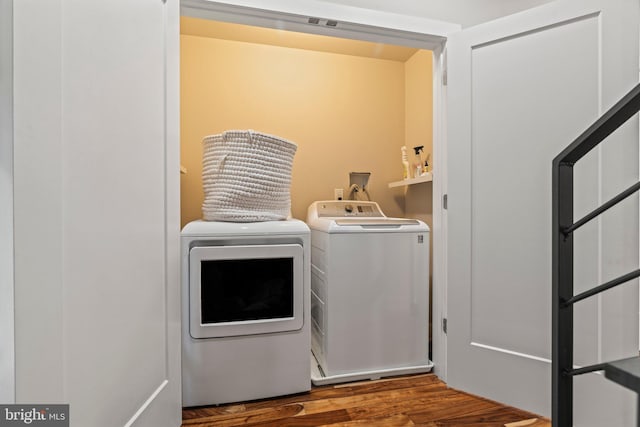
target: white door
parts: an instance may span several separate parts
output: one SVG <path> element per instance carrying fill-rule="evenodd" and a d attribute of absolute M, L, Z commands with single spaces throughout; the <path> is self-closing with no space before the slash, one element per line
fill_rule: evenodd
<path fill-rule="evenodd" d="M 549 416 L 551 403 L 551 160 L 637 82 L 638 46 L 638 2 L 629 0 L 566 1 L 550 4 L 459 32 L 448 40 L 448 151 L 447 160 L 448 282 L 447 309 L 448 320 L 447 379 L 451 386 Z M 580 366 L 637 354 L 638 300 L 636 287 L 631 284 L 575 306 L 575 363 Z M 585 290 L 638 267 L 638 202 L 635 198 L 579 231 L 576 237 L 576 293 Z M 576 166 L 576 219 L 638 180 L 638 124 L 634 119 Z M 608 381 L 597 373 L 575 378 L 574 419 L 578 426 L 631 425 L 635 422 L 635 395 Z"/>
<path fill-rule="evenodd" d="M 13 3 L 14 55 L 14 93 L 15 285 L 15 401 L 32 404 L 68 403 L 71 426 L 179 426 L 181 422 L 180 374 L 179 257 L 178 29 L 179 7 L 178 0 L 118 0 L 106 2 L 18 0 Z"/>

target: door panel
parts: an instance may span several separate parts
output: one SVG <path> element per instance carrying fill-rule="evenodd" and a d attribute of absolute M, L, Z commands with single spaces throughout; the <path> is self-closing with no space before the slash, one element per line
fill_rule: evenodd
<path fill-rule="evenodd" d="M 550 414 L 551 296 L 551 160 L 635 83 L 637 76 L 637 1 L 614 2 L 596 1 L 558 2 L 463 31 L 450 38 L 447 45 L 449 63 L 448 96 L 448 298 L 448 383 L 456 387 L 545 415 Z M 632 285 L 576 307 L 576 363 L 617 358 L 637 352 L 637 297 Z M 576 237 L 576 289 L 591 287 L 638 260 L 637 200 L 585 228 Z M 610 145 L 591 154 L 576 169 L 576 219 L 636 180 L 638 173 L 637 126 L 630 125 L 611 137 Z M 594 374 L 576 394 L 576 419 L 583 425 L 594 425 L 589 396 L 602 395 L 601 375 Z M 596 411 L 622 417 L 608 425 L 622 425 L 635 410 L 630 394 L 619 390 L 609 400 L 618 406 Z"/>
<path fill-rule="evenodd" d="M 63 7 L 63 109 L 64 161 L 62 172 L 65 211 L 64 258 L 66 321 L 65 327 L 68 392 L 72 425 L 180 425 L 179 304 L 179 223 L 174 212 L 178 205 L 175 181 L 179 179 L 179 163 L 172 146 L 178 143 L 167 134 L 177 117 L 168 116 L 166 110 L 166 62 L 168 34 L 178 37 L 177 27 L 170 28 L 170 19 L 177 19 L 177 2 L 116 0 L 106 3 L 74 2 L 72 7 Z"/>
<path fill-rule="evenodd" d="M 40 2 L 35 0 L 14 2 L 15 79 L 15 224 L 16 402 L 69 403 L 72 426 L 179 426 L 181 422 L 179 282 L 179 165 L 177 130 L 178 110 L 178 32 L 179 2 L 153 0 L 97 2 L 67 1 Z"/>
<path fill-rule="evenodd" d="M 542 231 L 550 229 L 551 221 L 547 203 L 550 175 L 544 167 L 556 153 L 558 144 L 555 138 L 545 138 L 549 125 L 557 121 L 556 112 L 571 109 L 574 102 L 589 106 L 582 116 L 574 115 L 575 122 L 562 126 L 568 130 L 580 125 L 583 117 L 589 118 L 597 115 L 598 85 L 597 50 L 590 48 L 597 43 L 598 25 L 594 16 L 473 48 L 471 58 L 473 65 L 471 96 L 472 133 L 471 158 L 471 258 L 471 342 L 548 359 L 550 355 L 549 331 L 551 326 L 550 311 L 538 308 L 551 305 L 547 283 L 551 260 L 547 253 L 551 243 L 550 234 Z M 539 99 L 549 99 L 558 98 L 557 108 L 540 109 Z M 573 56 L 574 60 L 564 67 L 550 67 L 559 57 Z M 573 134 L 560 131 L 561 141 L 570 141 Z M 504 179 L 498 179 L 497 171 Z"/>

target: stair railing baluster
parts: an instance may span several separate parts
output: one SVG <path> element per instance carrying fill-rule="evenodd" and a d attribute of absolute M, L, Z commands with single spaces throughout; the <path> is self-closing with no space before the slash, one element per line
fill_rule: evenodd
<path fill-rule="evenodd" d="M 584 156 L 640 110 L 640 83 L 601 117 L 553 160 L 552 173 L 552 427 L 573 427 L 573 377 L 579 375 L 603 369 L 607 378 L 637 392 L 639 396 L 638 405 L 638 427 L 640 427 L 640 359 L 636 358 L 573 369 L 573 305 L 582 300 L 619 285 L 640 276 L 640 269 L 634 271 L 575 296 L 573 278 L 573 233 L 581 226 L 640 190 L 640 182 L 630 187 L 575 223 L 573 221 L 574 186 L 573 179 L 573 166 Z"/>

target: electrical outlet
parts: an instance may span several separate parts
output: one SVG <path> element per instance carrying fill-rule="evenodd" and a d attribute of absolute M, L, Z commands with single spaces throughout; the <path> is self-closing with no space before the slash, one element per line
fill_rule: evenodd
<path fill-rule="evenodd" d="M 334 190 L 334 199 L 339 200 L 343 200 L 343 189 L 341 188 L 337 188 L 335 189 Z"/>

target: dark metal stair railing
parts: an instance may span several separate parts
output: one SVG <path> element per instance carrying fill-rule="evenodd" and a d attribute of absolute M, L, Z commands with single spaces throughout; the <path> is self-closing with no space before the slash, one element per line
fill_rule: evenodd
<path fill-rule="evenodd" d="M 640 276 L 640 268 L 589 290 L 578 295 L 574 295 L 573 276 L 573 233 L 582 226 L 628 197 L 640 190 L 640 182 L 633 185 L 576 222 L 573 221 L 573 166 L 583 157 L 640 110 L 640 83 L 601 117 L 553 160 L 552 185 L 552 423 L 553 427 L 573 427 L 573 376 L 604 370 L 605 377 L 635 391 L 640 394 L 640 358 L 633 358 L 620 361 L 599 364 L 576 369 L 573 368 L 573 304 L 629 281 Z M 640 427 L 640 411 L 638 417 L 638 426 Z"/>

